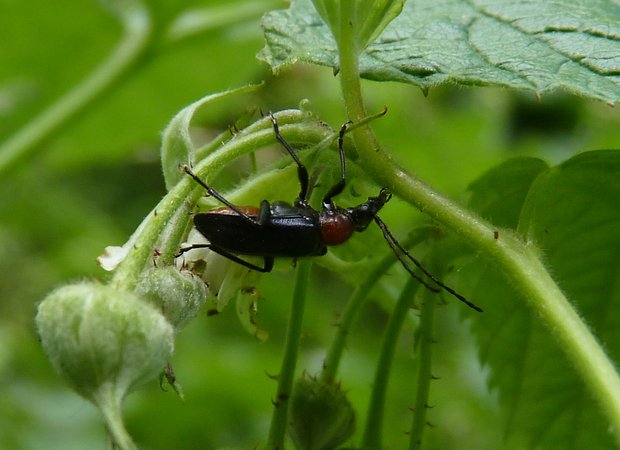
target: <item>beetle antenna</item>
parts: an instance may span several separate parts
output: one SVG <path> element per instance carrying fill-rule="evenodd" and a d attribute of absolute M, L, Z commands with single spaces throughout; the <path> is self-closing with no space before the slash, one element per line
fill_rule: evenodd
<path fill-rule="evenodd" d="M 448 286 L 438 279 L 431 273 L 399 243 L 389 230 L 384 222 L 375 214 L 374 219 L 381 230 L 386 241 L 405 270 L 417 280 L 426 288 L 433 292 L 439 292 L 440 289 L 422 280 L 420 275 L 416 274 L 407 263 L 406 259 L 412 262 L 418 269 L 438 286 L 471 308 L 479 312 L 483 312 L 482 309 Z"/>
<path fill-rule="evenodd" d="M 255 225 L 257 224 L 256 219 L 252 218 L 238 207 L 230 202 L 214 189 L 208 185 L 203 181 L 185 164 L 180 164 L 180 169 L 182 170 L 201 186 L 212 196 L 232 210 L 240 216 L 245 220 Z"/>

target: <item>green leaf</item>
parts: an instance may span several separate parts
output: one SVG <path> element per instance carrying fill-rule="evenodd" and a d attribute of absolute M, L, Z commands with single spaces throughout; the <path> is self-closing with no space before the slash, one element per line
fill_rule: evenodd
<path fill-rule="evenodd" d="M 373 0 L 365 0 L 358 2 L 357 9 L 358 15 L 362 23 L 358 35 L 360 43 L 364 46 L 374 41 L 384 30 L 389 23 L 401 13 L 404 4 L 404 0 L 395 1 L 391 0 L 383 0 L 379 1 Z"/>
<path fill-rule="evenodd" d="M 194 153 L 196 149 L 192 140 L 190 132 L 190 128 L 191 122 L 197 110 L 214 101 L 224 98 L 228 96 L 251 91 L 257 88 L 257 85 L 249 85 L 242 87 L 208 95 L 184 108 L 178 113 L 175 116 L 163 132 L 162 141 L 161 159 L 165 182 L 168 190 L 178 182 L 183 175 L 179 169 L 179 164 L 186 164 L 194 162 Z"/>
<path fill-rule="evenodd" d="M 483 215 L 492 217 L 504 225 L 515 227 L 541 250 L 545 261 L 559 284 L 591 327 L 612 360 L 620 362 L 620 317 L 616 312 L 620 306 L 620 287 L 616 281 L 620 272 L 620 235 L 617 230 L 620 223 L 620 210 L 616 207 L 620 199 L 620 151 L 599 151 L 580 154 L 559 166 L 544 171 L 539 160 L 521 159 L 503 164 L 489 172 L 473 185 L 472 201 Z M 613 440 L 598 404 L 591 398 L 590 393 L 548 331 L 515 294 L 513 289 L 493 267 L 487 266 L 481 271 L 476 291 L 471 297 L 486 310 L 474 323 L 473 328 L 479 342 L 480 360 L 490 368 L 489 385 L 499 391 L 500 400 L 508 409 L 508 431 L 515 438 L 521 433 L 532 447 L 551 448 L 613 448 Z M 520 217 L 512 217 L 504 211 L 499 194 L 507 194 L 510 212 L 516 207 Z"/>
<path fill-rule="evenodd" d="M 340 40 L 341 30 L 342 27 L 352 27 L 355 34 L 355 40 L 359 49 L 365 48 L 370 43 L 375 40 L 378 36 L 393 19 L 399 15 L 403 7 L 404 0 L 357 0 L 353 6 L 353 16 L 348 20 L 343 21 L 341 16 L 343 8 L 340 1 L 330 0 L 312 0 L 314 6 L 324 21 L 329 27 L 336 40 Z"/>
<path fill-rule="evenodd" d="M 470 206 L 475 210 L 484 214 L 485 218 L 494 224 L 501 227 L 516 227 L 520 211 L 531 184 L 540 173 L 545 171 L 548 167 L 544 161 L 534 158 L 524 157 L 510 160 L 501 164 L 494 169 L 486 173 L 469 186 L 473 194 L 470 200 Z"/>
<path fill-rule="evenodd" d="M 339 32 L 340 30 L 340 6 L 338 2 L 327 0 L 311 0 L 316 10 L 325 23 L 330 29 L 334 37 L 338 41 L 340 38 Z"/>
<path fill-rule="evenodd" d="M 528 90 L 541 94 L 560 88 L 579 95 L 616 103 L 620 98 L 620 7 L 610 0 L 556 1 L 552 2 L 540 1 L 512 2 L 508 1 L 422 0 L 407 2 L 400 16 L 391 22 L 375 42 L 368 46 L 360 57 L 360 72 L 363 77 L 380 81 L 398 81 L 414 84 L 425 90 L 442 83 L 455 83 L 465 85 L 500 86 Z M 262 19 L 267 44 L 258 56 L 271 65 L 275 72 L 298 61 L 337 67 L 336 45 L 326 26 L 313 8 L 309 0 L 295 0 L 288 10 L 269 13 Z"/>

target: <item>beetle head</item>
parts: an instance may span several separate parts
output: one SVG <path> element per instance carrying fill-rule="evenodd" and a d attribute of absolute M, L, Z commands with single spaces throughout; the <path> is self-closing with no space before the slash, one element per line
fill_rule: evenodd
<path fill-rule="evenodd" d="M 366 229 L 370 223 L 381 209 L 390 199 L 392 195 L 387 188 L 382 188 L 378 196 L 374 197 L 369 197 L 367 201 L 355 207 L 346 209 L 346 213 L 349 217 L 356 231 L 362 231 Z"/>

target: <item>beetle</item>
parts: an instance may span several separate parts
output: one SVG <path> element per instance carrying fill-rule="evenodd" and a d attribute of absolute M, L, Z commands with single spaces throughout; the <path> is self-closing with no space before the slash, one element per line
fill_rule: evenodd
<path fill-rule="evenodd" d="M 194 248 L 207 248 L 241 265 L 260 272 L 271 272 L 276 257 L 287 257 L 296 258 L 326 255 L 328 247 L 344 243 L 356 232 L 364 231 L 374 221 L 380 228 L 386 241 L 405 270 L 426 288 L 433 292 L 444 290 L 474 310 L 482 312 L 480 308 L 435 277 L 397 241 L 378 214 L 384 205 L 391 199 L 392 195 L 387 188 L 382 188 L 376 197 L 369 197 L 365 202 L 353 207 L 343 208 L 336 205 L 332 199 L 344 190 L 346 183 L 346 163 L 343 143 L 345 134 L 351 122 L 347 122 L 341 127 L 338 138 L 340 165 L 340 178 L 327 192 L 323 198 L 321 211 L 314 209 L 307 201 L 309 181 L 308 171 L 288 142 L 281 135 L 277 119 L 270 114 L 275 137 L 292 158 L 297 166 L 300 191 L 293 204 L 282 201 L 269 202 L 263 199 L 259 207 L 234 205 L 213 188 L 204 182 L 185 164 L 180 167 L 224 206 L 194 215 L 193 221 L 196 229 L 208 240 L 208 244 L 195 244 L 180 250 L 179 255 Z M 263 257 L 263 265 L 257 265 L 243 259 L 239 255 Z M 421 274 L 414 271 L 409 262 L 419 269 Z"/>

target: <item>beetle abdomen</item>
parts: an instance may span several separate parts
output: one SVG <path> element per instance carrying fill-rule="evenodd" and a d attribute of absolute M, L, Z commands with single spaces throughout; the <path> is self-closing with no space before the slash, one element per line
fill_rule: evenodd
<path fill-rule="evenodd" d="M 326 253 L 326 248 L 322 241 L 319 228 L 315 222 L 316 218 L 305 215 L 286 215 L 272 216 L 267 223 L 260 225 L 251 223 L 235 213 L 228 211 L 216 210 L 211 212 L 194 215 L 194 223 L 198 231 L 213 245 L 235 254 L 246 255 L 284 257 L 320 256 Z M 250 217 L 256 218 L 254 214 Z"/>

